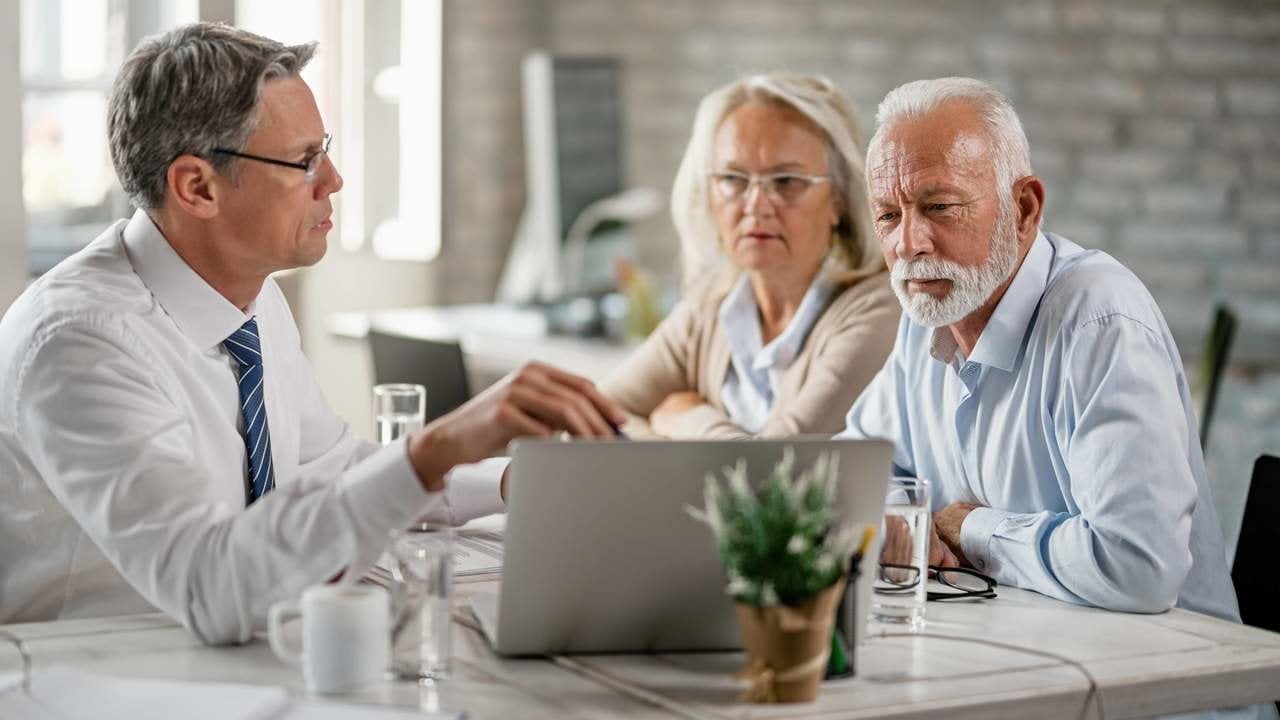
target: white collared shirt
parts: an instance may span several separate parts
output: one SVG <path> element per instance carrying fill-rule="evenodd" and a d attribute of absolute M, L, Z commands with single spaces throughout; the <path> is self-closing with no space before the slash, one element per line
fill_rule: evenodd
<path fill-rule="evenodd" d="M 462 469 L 451 474 L 446 494 L 426 494 L 409 462 L 403 441 L 383 449 L 359 438 L 328 407 L 300 347 L 297 329 L 279 287 L 269 279 L 245 313 L 208 285 L 179 257 L 145 213 L 139 210 L 33 284 L 0 319 L 0 624 L 163 610 L 207 642 L 244 641 L 264 625 L 268 606 L 378 555 L 391 528 L 404 526 L 425 512 L 454 523 L 502 509 L 493 473 Z M 246 509 L 244 444 L 235 363 L 220 343 L 252 316 L 257 318 L 264 361 L 265 391 L 276 488 Z"/>
<path fill-rule="evenodd" d="M 730 362 L 720 397 L 732 421 L 754 435 L 764 427 L 783 376 L 799 353 L 807 336 L 827 306 L 833 290 L 831 282 L 820 272 L 811 284 L 794 315 L 783 332 L 767 344 L 763 344 L 758 305 L 748 275 L 744 272 L 719 306 L 718 314 L 730 352 Z"/>

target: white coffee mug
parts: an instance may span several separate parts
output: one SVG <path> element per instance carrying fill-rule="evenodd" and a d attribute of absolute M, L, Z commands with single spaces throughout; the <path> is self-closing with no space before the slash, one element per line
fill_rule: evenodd
<path fill-rule="evenodd" d="M 350 691 L 382 679 L 388 667 L 390 654 L 389 599 L 385 590 L 374 585 L 315 585 L 304 591 L 300 602 L 287 601 L 274 604 L 268 614 L 268 638 L 273 652 L 283 661 L 302 670 L 308 690 L 317 693 L 338 693 Z M 281 628 L 297 616 L 302 620 L 302 648 L 297 652 L 286 643 Z"/>

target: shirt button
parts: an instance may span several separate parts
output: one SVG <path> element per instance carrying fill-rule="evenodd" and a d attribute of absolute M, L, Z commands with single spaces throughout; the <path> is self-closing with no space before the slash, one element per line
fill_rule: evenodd
<path fill-rule="evenodd" d="M 985 570 L 985 561 L 980 558 L 975 560 L 975 565 L 977 569 L 981 570 Z"/>

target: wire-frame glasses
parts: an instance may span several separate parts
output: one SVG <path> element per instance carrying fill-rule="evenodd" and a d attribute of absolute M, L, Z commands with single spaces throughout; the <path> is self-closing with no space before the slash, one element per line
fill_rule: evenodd
<path fill-rule="evenodd" d="M 951 590 L 927 592 L 927 599 L 933 601 L 942 601 L 962 599 L 992 599 L 997 596 L 995 591 L 999 584 L 995 579 L 969 568 L 960 568 L 929 566 L 929 579 L 934 579 Z M 914 591 L 919 582 L 918 569 L 911 565 L 880 563 L 877 580 L 876 592 L 884 594 L 906 594 Z"/>
<path fill-rule="evenodd" d="M 323 142 L 320 150 L 307 156 L 300 162 L 288 161 L 245 153 L 224 148 L 215 148 L 213 152 L 275 165 L 303 170 L 306 182 L 314 182 L 324 158 L 328 153 L 333 139 L 331 134 L 327 133 L 323 136 Z"/>
<path fill-rule="evenodd" d="M 767 198 L 776 205 L 790 205 L 796 203 L 813 185 L 828 182 L 830 176 L 790 172 L 783 172 L 760 175 L 743 173 L 736 171 L 722 171 L 710 174 L 710 181 L 716 193 L 723 201 L 730 202 L 738 201 L 748 196 L 752 187 L 758 183 Z"/>

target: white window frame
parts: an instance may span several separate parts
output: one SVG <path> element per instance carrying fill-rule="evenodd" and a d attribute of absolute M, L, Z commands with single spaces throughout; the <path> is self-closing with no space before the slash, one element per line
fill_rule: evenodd
<path fill-rule="evenodd" d="M 37 275 L 87 244 L 107 223 L 130 214 L 131 206 L 119 184 L 114 184 L 99 205 L 24 213 L 23 234 L 27 257 L 23 265 L 30 274 Z M 17 41 L 8 46 L 16 51 L 13 66 L 18 74 L 18 86 L 6 88 L 0 84 L 0 102 L 15 109 L 19 125 L 17 134 L 18 155 L 14 166 L 19 168 L 17 190 L 21 203 L 23 135 L 21 127 L 24 102 L 31 93 L 53 93 L 88 90 L 109 97 L 113 75 L 86 80 L 71 80 L 59 77 L 22 78 L 18 45 L 21 41 L 20 2 L 3 3 L 12 9 L 12 23 Z M 174 8 L 160 0 L 110 0 L 113 11 L 122 10 L 125 19 L 122 37 L 115 38 L 116 47 L 107 47 L 113 66 L 144 38 L 157 30 L 162 17 Z M 203 17 L 204 12 L 218 13 L 225 11 L 228 0 L 198 0 L 197 11 Z M 151 18 L 152 22 L 139 22 L 143 17 Z"/>

